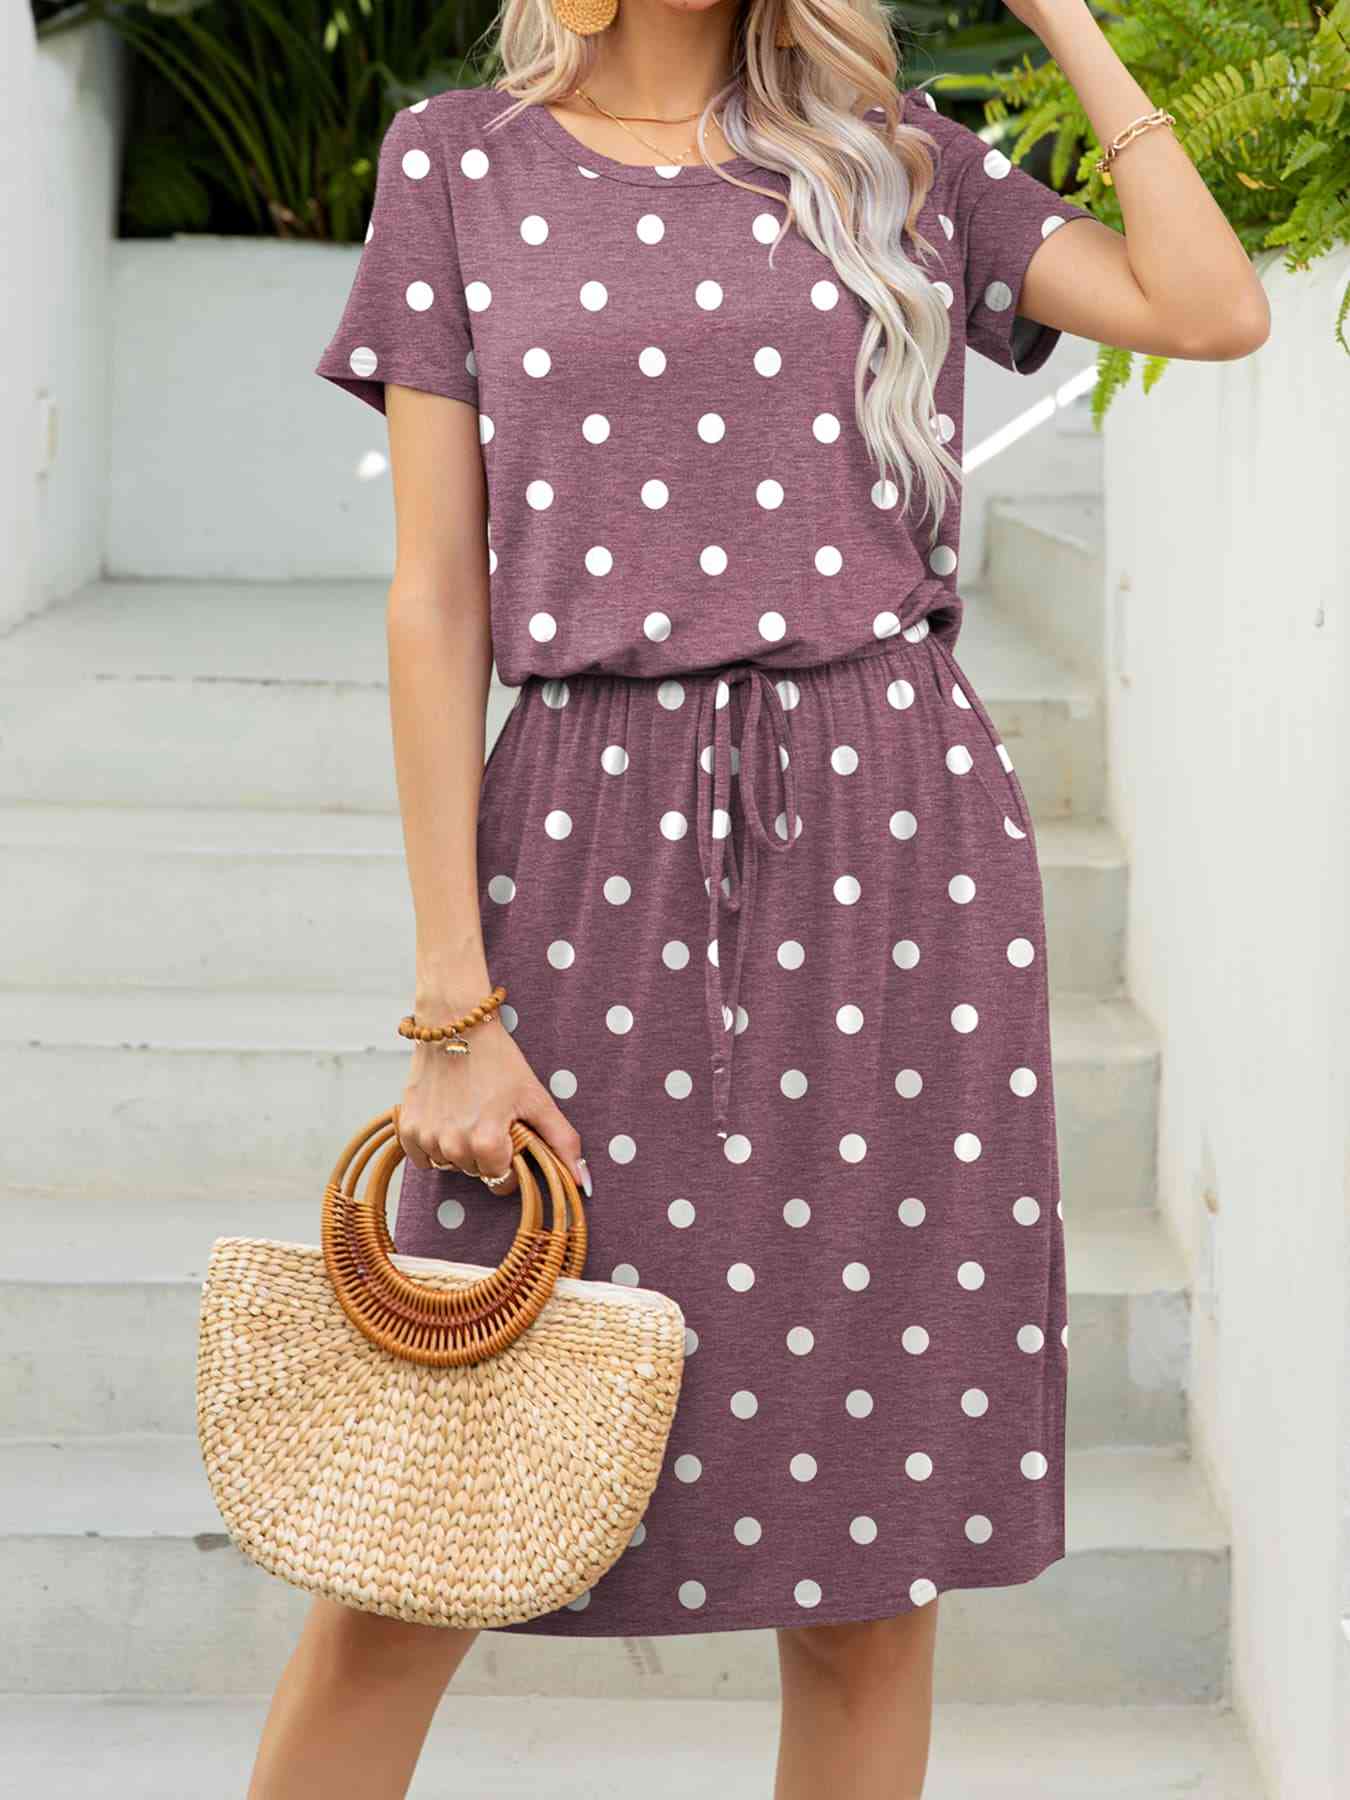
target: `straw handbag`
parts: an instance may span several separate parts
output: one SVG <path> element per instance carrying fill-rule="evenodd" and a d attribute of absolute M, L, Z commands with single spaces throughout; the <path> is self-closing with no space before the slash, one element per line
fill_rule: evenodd
<path fill-rule="evenodd" d="M 403 1157 L 394 1107 L 357 1132 L 339 1159 L 323 1198 L 321 1247 L 242 1237 L 216 1239 L 201 1292 L 197 1377 L 197 1435 L 211 1490 L 232 1539 L 255 1563 L 292 1584 L 356 1608 L 427 1625 L 492 1628 L 532 1618 L 574 1601 L 620 1557 L 642 1516 L 661 1469 L 684 1370 L 684 1314 L 675 1300 L 655 1290 L 581 1279 L 588 1235 L 580 1195 L 566 1164 L 522 1121 L 511 1123 L 512 1165 L 519 1179 L 520 1223 L 498 1269 L 395 1254 L 384 1211 L 390 1179 Z M 548 1225 L 527 1152 L 541 1168 L 552 1208 Z M 361 1175 L 383 1149 L 363 1194 Z"/>

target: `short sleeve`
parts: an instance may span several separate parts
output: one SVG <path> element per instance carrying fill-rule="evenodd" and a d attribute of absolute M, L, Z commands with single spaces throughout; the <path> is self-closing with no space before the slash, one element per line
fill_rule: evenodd
<path fill-rule="evenodd" d="M 368 233 L 338 327 L 313 371 L 384 413 L 387 381 L 477 404 L 478 388 L 465 292 L 461 272 L 441 134 L 423 108 L 404 108 L 393 117 L 380 146 L 375 194 Z"/>
<path fill-rule="evenodd" d="M 1087 209 L 1067 200 L 958 121 L 931 115 L 913 120 L 936 136 L 941 150 L 940 205 L 954 220 L 964 259 L 967 344 L 986 358 L 1015 373 L 1032 374 L 1044 364 L 1060 340 L 1061 331 L 1019 316 L 1018 306 L 1027 269 L 1044 240 L 1071 221 L 1092 216 Z"/>

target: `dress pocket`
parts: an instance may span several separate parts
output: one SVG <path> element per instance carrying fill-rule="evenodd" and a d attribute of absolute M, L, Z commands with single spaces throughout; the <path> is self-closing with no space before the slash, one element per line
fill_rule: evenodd
<path fill-rule="evenodd" d="M 963 734 L 953 726 L 952 748 L 965 747 L 971 759 L 969 773 L 975 777 L 991 803 L 1007 836 L 1034 840 L 1034 826 L 1023 790 L 991 715 L 950 649 L 933 639 L 935 654 L 945 666 L 943 701 L 955 719 L 968 721 Z"/>

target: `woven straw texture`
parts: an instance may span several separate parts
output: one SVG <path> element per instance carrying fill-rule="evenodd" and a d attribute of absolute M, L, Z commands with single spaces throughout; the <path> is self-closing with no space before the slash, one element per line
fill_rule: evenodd
<path fill-rule="evenodd" d="M 684 1316 L 674 1299 L 651 1290 L 560 1276 L 535 1322 L 502 1352 L 466 1366 L 434 1368 L 388 1353 L 356 1329 L 338 1303 L 319 1247 L 243 1238 L 219 1238 L 213 1245 L 199 1312 L 197 1403 L 199 1442 L 212 1493 L 233 1541 L 257 1564 L 294 1585 L 364 1610 L 428 1625 L 491 1628 L 538 1616 L 580 1596 L 625 1550 L 656 1483 L 674 1415 L 684 1364 Z M 410 1280 L 449 1290 L 485 1277 L 484 1267 L 395 1255 L 391 1261 Z"/>

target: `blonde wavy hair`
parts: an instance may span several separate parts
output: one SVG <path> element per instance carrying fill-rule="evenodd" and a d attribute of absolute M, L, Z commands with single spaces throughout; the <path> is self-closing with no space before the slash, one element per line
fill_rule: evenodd
<path fill-rule="evenodd" d="M 792 226 L 831 261 L 840 279 L 869 309 L 853 377 L 855 416 L 882 481 L 895 477 L 907 511 L 920 490 L 935 544 L 950 491 L 961 467 L 937 437 L 934 385 L 950 345 L 950 322 L 938 289 L 905 250 L 905 233 L 925 262 L 936 254 L 915 223 L 933 181 L 932 137 L 902 122 L 897 49 L 881 0 L 742 0 L 733 45 L 733 72 L 726 86 L 708 100 L 697 121 L 697 141 L 707 160 L 706 127 L 715 119 L 734 153 L 788 177 L 787 213 L 779 237 Z M 517 99 L 499 115 L 499 126 L 531 104 L 562 99 L 584 81 L 596 62 L 599 35 L 580 36 L 559 25 L 549 0 L 503 0 L 496 48 L 502 70 L 491 85 Z M 794 48 L 775 47 L 775 29 L 784 14 L 790 19 Z M 722 179 L 779 201 L 782 195 L 722 171 Z M 869 123 L 862 114 L 880 108 L 883 124 Z"/>

